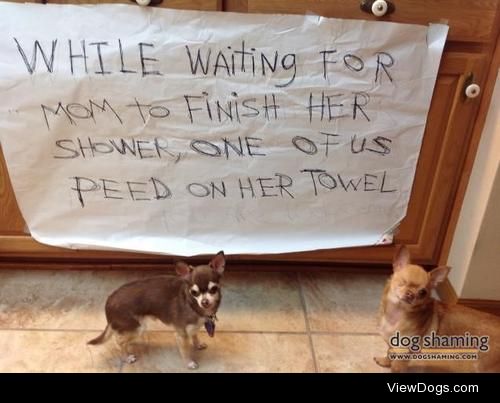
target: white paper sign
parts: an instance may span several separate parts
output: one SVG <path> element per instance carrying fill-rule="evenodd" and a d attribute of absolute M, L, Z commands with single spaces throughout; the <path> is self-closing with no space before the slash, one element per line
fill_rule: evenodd
<path fill-rule="evenodd" d="M 81 6 L 0 4 L 0 88 L 1 94 L 0 139 L 19 206 L 34 238 L 43 243 L 73 248 L 119 249 L 185 255 L 212 253 L 222 249 L 227 253 L 275 253 L 378 244 L 387 240 L 406 212 L 427 115 L 447 30 L 443 25 L 424 26 L 291 15 L 250 15 L 230 13 L 181 11 L 120 5 Z"/>

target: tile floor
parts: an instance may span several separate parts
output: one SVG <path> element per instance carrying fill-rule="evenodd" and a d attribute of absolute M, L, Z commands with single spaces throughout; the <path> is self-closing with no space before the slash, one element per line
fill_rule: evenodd
<path fill-rule="evenodd" d="M 209 345 L 208 349 L 199 353 L 200 372 L 384 372 L 372 360 L 373 355 L 383 355 L 386 349 L 385 344 L 377 334 L 375 320 L 380 296 L 387 276 L 377 274 L 359 274 L 339 272 L 293 273 L 228 273 L 224 279 L 223 300 L 218 315 L 217 330 L 213 339 L 203 332 L 199 337 Z M 141 358 L 134 364 L 124 363 L 112 342 L 99 346 L 88 346 L 86 342 L 101 332 L 105 325 L 104 304 L 107 296 L 120 284 L 152 274 L 143 272 L 119 271 L 22 271 L 0 270 L 0 372 L 186 372 L 177 350 L 173 330 L 157 322 L 151 322 L 143 344 L 138 345 Z"/>

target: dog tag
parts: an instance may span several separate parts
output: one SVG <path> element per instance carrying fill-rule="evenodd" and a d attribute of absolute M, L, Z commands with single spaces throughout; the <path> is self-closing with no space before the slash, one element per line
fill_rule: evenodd
<path fill-rule="evenodd" d="M 205 328 L 207 332 L 210 337 L 214 337 L 215 329 L 215 323 L 213 319 L 210 318 L 205 321 Z"/>

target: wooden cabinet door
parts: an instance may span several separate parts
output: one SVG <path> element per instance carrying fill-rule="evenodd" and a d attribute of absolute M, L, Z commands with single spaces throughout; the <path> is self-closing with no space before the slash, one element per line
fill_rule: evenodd
<path fill-rule="evenodd" d="M 8 173 L 5 160 L 0 146 L 0 249 L 5 240 L 2 243 L 2 236 L 9 235 L 25 236 L 26 234 L 25 223 L 18 208 L 15 197 L 13 192 Z"/>

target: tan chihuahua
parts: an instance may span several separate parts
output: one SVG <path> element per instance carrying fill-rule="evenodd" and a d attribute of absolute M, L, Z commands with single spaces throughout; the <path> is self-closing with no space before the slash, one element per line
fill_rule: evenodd
<path fill-rule="evenodd" d="M 380 317 L 379 326 L 380 333 L 389 346 L 389 350 L 386 357 L 375 357 L 375 362 L 384 367 L 390 367 L 392 372 L 406 371 L 409 360 L 390 360 L 390 350 L 394 345 L 394 340 L 403 339 L 422 342 L 412 352 L 417 352 L 424 342 L 434 343 L 434 349 L 436 340 L 449 346 L 450 339 L 462 342 L 471 340 L 477 343 L 486 341 L 479 350 L 479 359 L 474 362 L 474 369 L 478 372 L 500 372 L 500 318 L 495 316 L 458 305 L 448 305 L 440 302 L 431 297 L 431 293 L 447 276 L 450 269 L 446 266 L 440 266 L 427 273 L 421 266 L 411 264 L 409 251 L 405 246 L 401 246 L 397 249 L 393 262 L 393 274 L 388 281 L 384 290 L 379 313 Z"/>
<path fill-rule="evenodd" d="M 94 345 L 103 343 L 113 336 L 119 346 L 126 355 L 127 362 L 132 363 L 136 361 L 136 356 L 129 351 L 129 345 L 143 332 L 143 320 L 149 316 L 159 320 L 166 324 L 171 324 L 175 327 L 179 350 L 189 369 L 195 369 L 199 367 L 194 357 L 194 349 L 202 350 L 208 346 L 199 342 L 197 335 L 198 330 L 204 325 L 208 333 L 212 338 L 215 328 L 214 318 L 222 298 L 220 282 L 225 266 L 225 256 L 221 250 L 208 264 L 194 267 L 182 262 L 176 263 L 176 271 L 179 277 L 166 275 L 149 278 L 125 284 L 110 295 L 106 302 L 105 311 L 108 324 L 102 334 L 87 343 Z"/>

